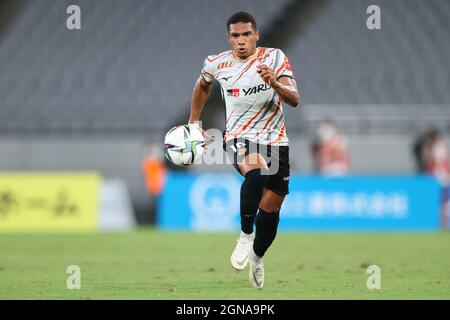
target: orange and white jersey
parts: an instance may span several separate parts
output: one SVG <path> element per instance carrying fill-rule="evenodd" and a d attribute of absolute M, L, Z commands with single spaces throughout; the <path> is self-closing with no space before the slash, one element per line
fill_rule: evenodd
<path fill-rule="evenodd" d="M 256 143 L 281 146 L 288 145 L 282 102 L 278 94 L 268 85 L 264 81 L 257 72 L 257 66 L 264 63 L 273 70 L 276 78 L 287 77 L 294 78 L 288 59 L 280 49 L 259 47 L 255 54 L 245 59 L 238 58 L 232 50 L 216 55 L 208 56 L 205 60 L 201 75 L 206 82 L 210 83 L 215 79 L 219 82 L 221 87 L 226 109 L 226 129 L 224 138 L 225 142 L 234 138 L 244 138 Z"/>

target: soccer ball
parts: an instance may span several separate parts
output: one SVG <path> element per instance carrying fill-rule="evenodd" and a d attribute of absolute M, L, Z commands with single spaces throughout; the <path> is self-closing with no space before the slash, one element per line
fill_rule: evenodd
<path fill-rule="evenodd" d="M 193 124 L 187 124 L 174 127 L 167 132 L 164 143 L 164 153 L 167 159 L 172 163 L 179 166 L 185 166 L 190 165 L 198 161 L 204 152 L 205 142 L 203 135 L 199 127 Z"/>

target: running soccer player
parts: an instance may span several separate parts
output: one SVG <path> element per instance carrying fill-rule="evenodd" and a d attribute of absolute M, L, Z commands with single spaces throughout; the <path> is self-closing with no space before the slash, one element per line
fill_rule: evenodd
<path fill-rule="evenodd" d="M 236 12 L 227 21 L 227 37 L 232 49 L 216 55 L 209 56 L 205 59 L 203 68 L 193 90 L 189 123 L 198 123 L 203 108 L 210 94 L 211 85 L 214 79 L 220 83 L 226 106 L 226 129 L 224 133 L 224 148 L 233 158 L 235 168 L 245 179 L 241 187 L 240 200 L 241 233 L 230 259 L 233 268 L 240 271 L 250 264 L 249 279 L 256 288 L 262 288 L 264 284 L 264 274 L 263 257 L 276 236 L 279 220 L 279 212 L 285 197 L 288 193 L 289 177 L 290 171 L 288 138 L 286 132 L 282 102 L 294 107 L 300 102 L 296 83 L 288 59 L 280 49 L 272 48 L 256 47 L 260 36 L 253 16 L 245 12 Z"/>

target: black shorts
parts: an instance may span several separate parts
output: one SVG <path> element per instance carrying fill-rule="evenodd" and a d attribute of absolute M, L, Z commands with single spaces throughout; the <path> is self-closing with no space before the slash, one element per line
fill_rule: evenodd
<path fill-rule="evenodd" d="M 223 143 L 224 150 L 229 158 L 232 162 L 235 169 L 242 175 L 238 166 L 239 163 L 249 154 L 256 152 L 263 156 L 268 165 L 269 171 L 269 178 L 265 187 L 274 192 L 281 195 L 287 195 L 289 191 L 290 163 L 289 165 L 289 146 L 269 146 L 255 143 L 246 139 L 236 138 Z"/>

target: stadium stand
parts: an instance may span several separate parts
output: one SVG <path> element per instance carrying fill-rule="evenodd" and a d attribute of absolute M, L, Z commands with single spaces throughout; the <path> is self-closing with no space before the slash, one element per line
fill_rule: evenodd
<path fill-rule="evenodd" d="M 344 0 L 340 1 L 321 1 L 319 5 L 314 5 L 315 12 L 314 19 L 310 18 L 304 6 L 299 5 L 281 31 L 288 36 L 277 38 L 289 57 L 292 65 L 298 76 L 301 87 L 304 109 L 301 113 L 287 109 L 288 119 L 298 119 L 291 122 L 291 127 L 309 131 L 323 116 L 331 116 L 341 123 L 344 130 L 355 132 L 394 131 L 403 133 L 433 125 L 447 131 L 449 130 L 450 109 L 450 43 L 447 38 L 450 31 L 450 2 L 445 0 L 421 1 L 417 0 L 381 1 L 371 1 Z M 372 4 L 377 4 L 381 9 L 381 30 L 369 30 L 366 26 L 366 8 Z"/>
<path fill-rule="evenodd" d="M 187 108 L 193 85 L 206 56 L 228 48 L 224 34 L 226 17 L 238 10 L 248 10 L 254 12 L 262 29 L 269 25 L 288 1 L 209 1 L 206 7 L 203 0 L 185 1 L 142 1 L 136 0 L 120 2 L 101 1 L 44 1 L 28 1 L 0 40 L 0 95 L 2 99 L 0 110 L 0 127 L 3 132 L 55 133 L 60 134 L 99 132 L 141 133 L 151 131 L 159 132 L 173 122 L 175 117 Z M 71 4 L 78 4 L 82 9 L 82 31 L 70 31 L 65 27 L 66 9 Z"/>

